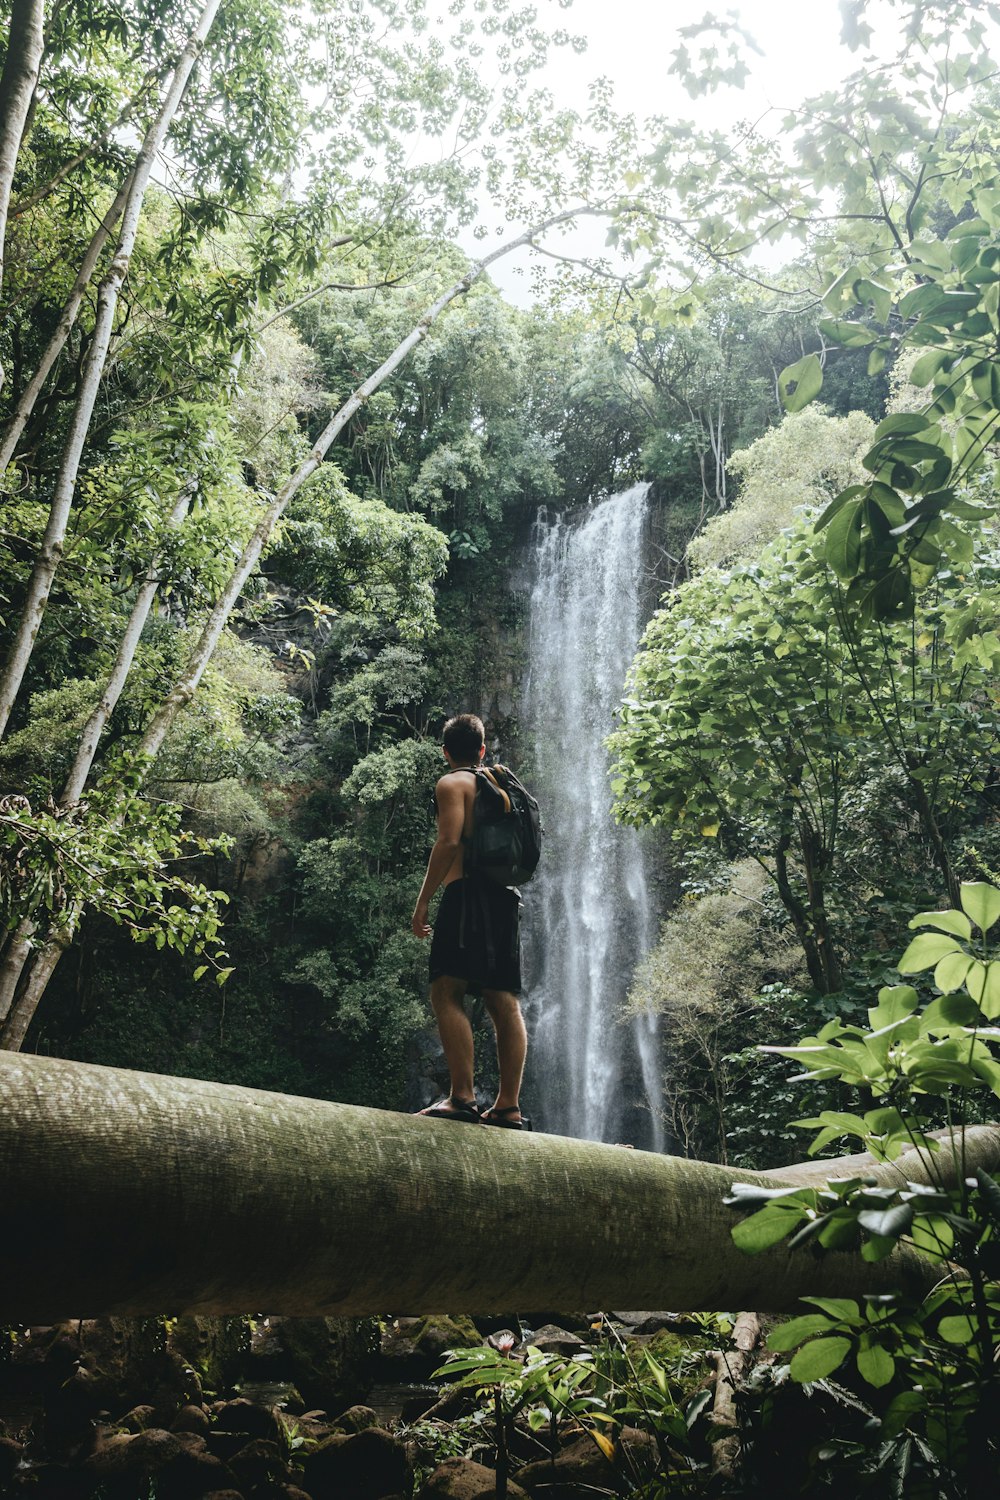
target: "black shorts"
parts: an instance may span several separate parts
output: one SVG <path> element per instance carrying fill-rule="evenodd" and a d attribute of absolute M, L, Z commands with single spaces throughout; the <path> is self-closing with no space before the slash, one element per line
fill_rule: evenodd
<path fill-rule="evenodd" d="M 519 995 L 521 988 L 519 921 L 521 903 L 519 891 L 481 880 L 461 879 L 448 884 L 444 889 L 434 925 L 430 954 L 430 979 L 447 976 L 464 979 L 473 987 L 502 990 Z"/>

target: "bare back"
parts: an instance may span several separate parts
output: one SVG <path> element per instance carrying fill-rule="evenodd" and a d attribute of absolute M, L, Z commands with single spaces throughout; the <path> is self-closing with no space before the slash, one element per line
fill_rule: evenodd
<path fill-rule="evenodd" d="M 464 768 L 448 772 L 438 780 L 435 788 L 439 837 L 454 838 L 457 843 L 455 855 L 442 884 L 447 885 L 462 878 L 464 871 L 464 841 L 471 838 L 476 787 L 475 772 Z"/>

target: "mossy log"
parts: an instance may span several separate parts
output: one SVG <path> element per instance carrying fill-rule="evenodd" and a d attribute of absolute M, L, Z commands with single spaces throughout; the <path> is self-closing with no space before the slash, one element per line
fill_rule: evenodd
<path fill-rule="evenodd" d="M 303 1316 L 486 1311 L 509 1308 L 630 1306 L 686 1310 L 749 1307 L 780 1311 L 807 1293 L 847 1296 L 931 1283 L 937 1270 L 913 1252 L 902 1252 L 873 1267 L 854 1255 L 776 1249 L 752 1258 L 737 1251 L 729 1236 L 734 1217 L 721 1201 L 732 1181 L 780 1181 L 704 1163 L 558 1137 L 493 1130 L 222 1085 L 15 1054 L 0 1054 L 0 1320 L 32 1323 L 104 1315 L 272 1313 Z M 963 1169 L 1000 1170 L 1000 1131 L 982 1128 L 966 1135 Z M 916 1156 L 908 1160 L 906 1176 L 921 1176 Z"/>

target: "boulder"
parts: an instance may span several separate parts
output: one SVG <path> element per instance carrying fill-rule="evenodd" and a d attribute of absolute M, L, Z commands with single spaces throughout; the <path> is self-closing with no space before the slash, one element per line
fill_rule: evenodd
<path fill-rule="evenodd" d="M 119 1428 L 128 1433 L 137 1434 L 154 1425 L 155 1408 L 148 1404 L 142 1404 L 134 1407 L 123 1416 L 117 1424 Z"/>
<path fill-rule="evenodd" d="M 196 1373 L 201 1387 L 212 1392 L 224 1392 L 239 1378 L 250 1350 L 251 1340 L 250 1320 L 242 1316 L 205 1317 L 188 1314 L 171 1321 L 167 1326 L 168 1347 L 181 1362 Z"/>
<path fill-rule="evenodd" d="M 399 1317 L 392 1319 L 383 1333 L 381 1343 L 381 1359 L 392 1367 L 394 1378 L 429 1376 L 442 1363 L 448 1350 L 479 1347 L 483 1340 L 472 1319 L 464 1315 L 448 1316 L 440 1315 L 419 1318 Z"/>
<path fill-rule="evenodd" d="M 242 1397 L 221 1404 L 215 1408 L 215 1427 L 220 1432 L 244 1435 L 269 1441 L 279 1445 L 284 1441 L 284 1427 L 275 1410 L 265 1406 L 260 1406 Z"/>
<path fill-rule="evenodd" d="M 518 1482 L 527 1490 L 546 1500 L 578 1500 L 578 1496 L 589 1488 L 616 1492 L 616 1478 L 620 1473 L 630 1477 L 635 1469 L 648 1476 L 655 1470 L 658 1454 L 655 1438 L 640 1429 L 625 1427 L 620 1430 L 615 1439 L 616 1451 L 614 1463 L 610 1462 L 592 1437 L 585 1435 L 572 1438 L 557 1454 L 554 1462 L 550 1459 L 536 1460 L 518 1471 Z M 623 1461 L 627 1452 L 628 1462 Z"/>
<path fill-rule="evenodd" d="M 572 1356 L 589 1349 L 589 1345 L 576 1334 L 553 1324 L 546 1324 L 527 1337 L 518 1348 L 517 1353 L 522 1354 L 530 1347 L 538 1348 L 542 1353 L 552 1353 L 565 1356 Z"/>
<path fill-rule="evenodd" d="M 112 1434 L 81 1466 L 88 1478 L 112 1492 L 145 1493 L 154 1488 L 158 1500 L 190 1500 L 213 1491 L 233 1487 L 233 1476 L 224 1464 L 208 1451 L 203 1440 L 191 1434 L 176 1434 L 153 1428 L 134 1436 L 124 1433 Z"/>
<path fill-rule="evenodd" d="M 245 1492 L 271 1486 L 287 1477 L 284 1452 L 277 1443 L 260 1438 L 255 1438 L 246 1444 L 229 1459 L 228 1465 L 234 1476 L 239 1487 Z"/>
<path fill-rule="evenodd" d="M 371 1428 L 351 1435 L 334 1434 L 305 1456 L 304 1469 L 304 1485 L 314 1500 L 379 1500 L 397 1493 L 408 1493 L 411 1481 L 411 1470 L 404 1443 L 383 1429 Z"/>
<path fill-rule="evenodd" d="M 432 1472 L 419 1492 L 416 1500 L 496 1500 L 497 1477 L 495 1471 L 472 1460 L 456 1457 L 445 1460 Z M 508 1500 L 528 1500 L 526 1492 L 520 1484 L 508 1479 L 507 1492 Z"/>
<path fill-rule="evenodd" d="M 171 1430 L 175 1432 L 185 1432 L 194 1434 L 202 1437 L 207 1436 L 210 1426 L 208 1414 L 202 1407 L 189 1404 L 181 1408 L 171 1423 Z"/>
<path fill-rule="evenodd" d="M 378 1426 L 378 1419 L 374 1410 L 370 1407 L 362 1405 L 353 1405 L 336 1417 L 330 1425 L 334 1431 L 347 1434 L 355 1433 L 374 1428 Z"/>

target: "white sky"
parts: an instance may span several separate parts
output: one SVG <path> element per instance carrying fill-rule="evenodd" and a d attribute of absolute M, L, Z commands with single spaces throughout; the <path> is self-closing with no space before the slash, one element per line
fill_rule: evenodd
<path fill-rule="evenodd" d="M 852 53 L 840 43 L 841 18 L 838 0 L 721 0 L 573 0 L 567 9 L 556 0 L 537 0 L 540 25 L 550 30 L 561 28 L 587 37 L 587 51 L 580 56 L 568 48 L 552 49 L 545 72 L 533 75 L 532 83 L 546 82 L 558 105 L 585 109 L 589 84 L 600 75 L 612 79 L 616 107 L 643 117 L 661 115 L 724 128 L 740 120 L 757 120 L 770 108 L 781 110 L 832 87 L 862 64 L 862 53 Z M 735 15 L 762 52 L 744 51 L 752 73 L 743 90 L 725 89 L 693 100 L 669 70 L 674 49 L 679 45 L 678 28 L 701 20 L 708 10 L 719 16 Z M 496 263 L 491 274 L 510 300 L 523 304 L 531 300 L 527 269 L 529 254 L 525 252 Z M 899 33 L 899 11 L 893 13 L 885 0 L 874 0 L 865 17 L 877 27 L 872 50 L 890 56 Z M 603 239 L 594 228 L 585 232 L 574 253 L 600 253 Z M 467 248 L 473 255 L 483 249 L 470 238 Z"/>
<path fill-rule="evenodd" d="M 589 84 L 600 76 L 613 81 L 615 107 L 643 118 L 655 115 L 693 119 L 702 124 L 725 128 L 738 120 L 757 119 L 770 107 L 783 108 L 834 85 L 857 66 L 858 58 L 840 44 L 839 0 L 747 0 L 713 5 L 712 0 L 574 0 L 566 10 L 555 0 L 539 0 L 539 23 L 546 29 L 562 28 L 587 38 L 587 51 L 580 55 L 568 47 L 552 49 L 545 71 L 531 80 L 548 84 L 558 105 L 586 109 Z M 734 14 L 761 49 L 761 55 L 746 49 L 751 75 L 743 90 L 725 89 L 693 100 L 670 70 L 673 50 L 680 44 L 678 28 L 699 21 L 709 9 L 720 15 Z M 490 274 L 509 299 L 522 305 L 532 301 L 528 272 L 531 256 L 526 250 L 498 262 Z M 590 224 L 580 229 L 572 247 L 576 254 L 602 254 L 604 232 Z M 469 238 L 470 254 L 482 250 Z"/>

